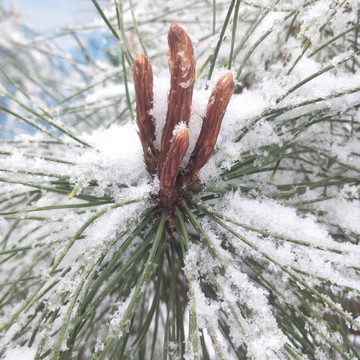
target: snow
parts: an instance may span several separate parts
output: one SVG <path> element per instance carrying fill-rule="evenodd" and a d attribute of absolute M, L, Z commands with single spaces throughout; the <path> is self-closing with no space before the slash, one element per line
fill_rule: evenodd
<path fill-rule="evenodd" d="M 178 133 L 181 133 L 185 128 L 186 130 L 187 126 L 185 122 L 181 122 L 177 124 L 174 129 L 172 133 L 172 134 L 174 138 Z"/>
<path fill-rule="evenodd" d="M 4 360 L 20 360 L 18 359 L 25 360 L 32 360 L 35 358 L 36 350 L 37 349 L 33 348 L 24 347 L 17 346 L 7 351 L 5 355 Z"/>
<path fill-rule="evenodd" d="M 157 77 L 154 82 L 154 103 L 152 111 L 152 115 L 156 120 L 155 127 L 155 131 L 156 137 L 155 144 L 157 148 L 160 148 L 161 136 L 165 124 L 167 109 L 167 98 L 170 86 L 169 76 L 165 77 Z"/>
<path fill-rule="evenodd" d="M 123 126 L 115 125 L 102 131 L 97 131 L 84 137 L 86 140 L 93 145 L 95 151 L 90 151 L 79 157 L 74 158 L 77 162 L 83 174 L 90 173 L 92 178 L 98 180 L 100 188 L 105 188 L 108 184 L 113 183 L 131 184 L 136 181 L 144 177 L 145 173 L 144 166 L 142 159 L 142 149 L 135 128 L 133 124 L 128 124 Z"/>
<path fill-rule="evenodd" d="M 100 101 L 102 101 L 107 98 L 112 97 L 119 97 L 124 95 L 125 91 L 124 90 L 124 86 L 122 85 L 116 84 L 112 84 L 107 86 L 97 90 L 97 91 L 90 94 L 86 96 L 86 102 L 89 103 L 94 103 Z"/>

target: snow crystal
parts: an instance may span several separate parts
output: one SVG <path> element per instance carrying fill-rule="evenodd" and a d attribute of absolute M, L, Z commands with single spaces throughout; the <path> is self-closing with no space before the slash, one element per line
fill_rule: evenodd
<path fill-rule="evenodd" d="M 193 83 L 193 79 L 189 79 L 188 81 L 179 83 L 179 85 L 183 88 L 187 88 Z"/>
<path fill-rule="evenodd" d="M 94 132 L 93 134 L 85 136 L 87 140 L 94 146 L 95 150 L 82 153 L 80 157 L 78 155 L 73 159 L 79 165 L 73 171 L 72 176 L 76 182 L 86 174 L 87 180 L 97 180 L 98 184 L 97 188 L 100 196 L 110 184 L 125 185 L 137 184 L 136 188 L 139 196 L 148 193 L 147 177 L 143 160 L 142 150 L 138 136 L 132 124 L 121 126 L 115 125 L 108 129 Z M 116 200 L 122 200 L 117 197 Z M 141 178 L 142 182 L 138 182 Z"/>
<path fill-rule="evenodd" d="M 113 332 L 112 331 L 116 332 L 119 325 L 122 323 L 124 314 L 128 307 L 131 300 L 134 295 L 135 290 L 135 286 L 131 291 L 128 297 L 123 301 L 119 302 L 113 305 L 117 308 L 116 309 L 110 316 L 109 323 L 109 332 Z M 124 330 L 126 331 L 126 327 L 129 327 L 131 323 L 129 318 L 128 320 L 122 324 Z M 121 333 L 119 333 L 117 337 L 121 337 Z"/>
<path fill-rule="evenodd" d="M 26 347 L 16 346 L 12 348 L 7 350 L 5 354 L 4 360 L 33 360 L 35 357 L 36 352 L 36 348 L 32 348 Z"/>
<path fill-rule="evenodd" d="M 161 136 L 163 128 L 165 124 L 166 117 L 168 104 L 168 94 L 170 85 L 169 78 L 158 76 L 154 81 L 154 105 L 152 111 L 153 116 L 156 121 L 155 125 L 156 125 L 155 129 L 156 139 L 155 144 L 157 148 L 160 148 Z"/>
<path fill-rule="evenodd" d="M 320 28 L 327 23 L 331 11 L 334 3 L 332 0 L 326 0 L 324 1 L 319 1 L 311 6 L 306 7 L 300 19 L 301 23 L 300 36 L 309 38 L 313 43 L 319 39 L 320 35 L 319 28 Z"/>
<path fill-rule="evenodd" d="M 125 92 L 124 87 L 123 85 L 116 84 L 112 84 L 100 89 L 98 89 L 94 92 L 93 92 L 86 96 L 85 102 L 89 103 L 93 103 L 101 101 L 107 98 L 116 96 L 117 97 L 123 96 Z M 129 91 L 133 91 L 133 86 L 132 84 L 128 84 L 129 88 Z"/>
<path fill-rule="evenodd" d="M 319 203 L 316 207 L 319 209 L 324 210 L 328 213 L 327 217 L 331 223 L 334 223 L 340 226 L 346 233 L 352 231 L 360 235 L 360 208 L 358 202 L 354 201 L 347 201 L 344 199 L 340 200 L 336 199 L 331 199 Z"/>
<path fill-rule="evenodd" d="M 173 137 L 175 136 L 183 130 L 187 128 L 187 126 L 185 122 L 180 122 L 180 123 L 176 125 L 172 133 Z"/>
<path fill-rule="evenodd" d="M 238 222 L 260 227 L 268 231 L 282 234 L 289 237 L 300 238 L 305 241 L 320 244 L 328 244 L 328 235 L 326 230 L 320 225 L 315 222 L 313 217 L 309 216 L 302 218 L 297 215 L 295 209 L 287 207 L 269 199 L 250 199 L 243 197 L 238 193 L 227 195 L 224 200 L 226 205 L 224 208 L 225 212 L 229 217 L 236 218 Z"/>

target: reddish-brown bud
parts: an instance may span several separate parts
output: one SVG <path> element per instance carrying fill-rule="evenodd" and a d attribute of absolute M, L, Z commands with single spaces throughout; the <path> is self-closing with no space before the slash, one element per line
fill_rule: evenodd
<path fill-rule="evenodd" d="M 168 53 L 168 60 L 171 77 L 171 84 L 168 99 L 168 107 L 165 125 L 163 129 L 161 142 L 160 155 L 160 171 L 167 157 L 169 149 L 173 131 L 178 124 L 184 122 L 187 126 L 189 122 L 195 76 L 195 63 L 193 47 L 191 40 L 183 28 L 173 22 L 171 25 L 168 35 L 169 52 Z"/>
<path fill-rule="evenodd" d="M 227 73 L 218 80 L 212 93 L 209 99 L 200 134 L 185 171 L 185 179 L 184 181 L 187 186 L 197 182 L 200 169 L 207 163 L 215 149 L 215 146 L 220 129 L 222 121 L 226 111 L 227 106 L 233 93 L 233 78 L 231 73 Z"/>
<path fill-rule="evenodd" d="M 137 116 L 136 121 L 139 131 L 139 135 L 143 149 L 145 163 L 149 173 L 154 176 L 157 172 L 157 167 L 158 151 L 154 148 L 155 132 L 155 126 L 153 117 L 151 113 L 153 106 L 153 77 L 151 65 L 143 53 L 139 53 L 135 61 L 134 66 L 133 75 L 136 99 Z"/>
<path fill-rule="evenodd" d="M 200 182 L 199 171 L 208 161 L 214 150 L 222 121 L 228 104 L 233 93 L 233 76 L 229 73 L 218 80 L 210 97 L 207 107 L 199 137 L 186 168 L 179 171 L 189 144 L 188 128 L 191 111 L 192 99 L 195 76 L 195 61 L 192 43 L 185 30 L 175 23 L 172 23 L 169 31 L 168 38 L 169 47 L 168 58 L 171 80 L 170 91 L 168 97 L 168 107 L 159 150 L 155 148 L 155 125 L 152 113 L 154 96 L 153 91 L 153 78 L 151 66 L 147 58 L 140 53 L 135 62 L 133 73 L 137 107 L 137 117 L 136 121 L 139 129 L 139 135 L 143 149 L 146 167 L 150 174 L 154 177 L 158 175 L 160 182 L 160 190 L 158 196 L 159 208 L 166 211 L 169 218 L 168 223 L 171 229 L 171 216 L 173 216 L 178 205 L 194 184 Z"/>
<path fill-rule="evenodd" d="M 170 203 L 176 187 L 176 182 L 180 167 L 181 164 L 189 144 L 188 128 L 184 128 L 174 135 L 170 145 L 170 147 L 161 172 L 160 179 L 160 197 L 163 203 Z"/>

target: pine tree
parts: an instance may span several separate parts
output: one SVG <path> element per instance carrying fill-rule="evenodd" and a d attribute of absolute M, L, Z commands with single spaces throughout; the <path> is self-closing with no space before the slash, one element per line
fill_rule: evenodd
<path fill-rule="evenodd" d="M 65 29 L 53 36 L 41 37 L 20 29 L 12 18 L 1 21 L 0 60 L 1 123 L 0 158 L 0 359 L 55 359 L 359 359 L 360 310 L 359 247 L 360 141 L 359 4 L 356 0 L 198 1 L 111 1 L 106 4 L 92 0 L 98 19 L 86 26 Z M 98 45 L 104 60 L 95 59 L 83 35 L 90 30 L 101 32 L 105 40 L 114 39 L 111 50 Z M 68 54 L 57 42 L 63 36 L 72 36 L 79 52 Z"/>

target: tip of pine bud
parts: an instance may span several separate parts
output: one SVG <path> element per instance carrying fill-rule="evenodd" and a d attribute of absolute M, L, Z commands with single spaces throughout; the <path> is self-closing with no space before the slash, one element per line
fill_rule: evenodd
<path fill-rule="evenodd" d="M 136 60 L 135 58 L 135 62 L 140 62 L 144 60 L 145 58 L 146 60 L 146 56 L 141 52 L 140 51 L 137 55 Z"/>
<path fill-rule="evenodd" d="M 149 61 L 145 55 L 141 52 L 139 52 L 134 62 L 134 67 L 133 71 L 135 76 L 136 76 L 137 72 L 142 72 L 144 68 L 150 67 L 150 65 Z"/>
<path fill-rule="evenodd" d="M 173 22 L 170 27 L 168 34 L 168 39 L 170 54 L 173 50 L 180 51 L 184 51 L 188 53 L 189 55 L 194 53 L 193 52 L 192 41 L 184 29 L 180 26 L 177 23 Z"/>
<path fill-rule="evenodd" d="M 217 85 L 218 85 L 225 90 L 225 89 L 229 91 L 230 89 L 232 94 L 234 86 L 233 76 L 231 72 L 229 72 L 224 75 L 218 80 Z"/>
<path fill-rule="evenodd" d="M 175 39 L 178 38 L 185 32 L 183 28 L 175 22 L 172 22 L 168 33 L 169 38 L 172 37 Z"/>
<path fill-rule="evenodd" d="M 176 140 L 179 144 L 180 146 L 184 146 L 186 143 L 186 149 L 187 147 L 189 142 L 188 129 L 189 128 L 185 127 L 180 130 L 176 132 L 172 141 L 174 142 L 176 138 Z"/>

